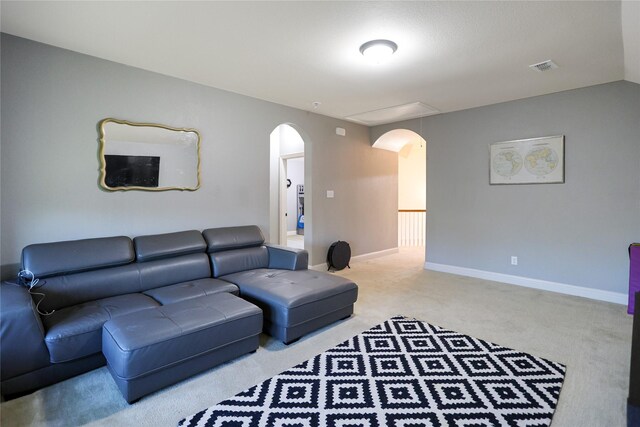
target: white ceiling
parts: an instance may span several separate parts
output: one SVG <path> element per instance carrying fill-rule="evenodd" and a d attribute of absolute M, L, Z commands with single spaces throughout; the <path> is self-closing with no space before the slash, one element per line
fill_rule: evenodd
<path fill-rule="evenodd" d="M 446 112 L 625 79 L 640 82 L 640 44 L 638 37 L 640 6 L 613 1 L 525 2 L 227 2 L 121 1 L 115 2 L 1 1 L 1 31 L 94 56 L 313 112 L 313 101 L 322 102 L 315 112 L 339 118 L 419 101 L 442 112 Z M 377 38 L 393 39 L 400 47 L 388 63 L 374 65 L 367 62 L 357 50 L 362 43 Z M 551 59 L 561 68 L 541 73 L 530 70 L 528 65 Z"/>

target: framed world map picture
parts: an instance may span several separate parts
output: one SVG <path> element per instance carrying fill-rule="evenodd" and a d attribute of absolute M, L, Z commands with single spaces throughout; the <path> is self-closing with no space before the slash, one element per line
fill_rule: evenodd
<path fill-rule="evenodd" d="M 489 152 L 490 172 L 489 181 L 490 185 L 503 184 L 527 184 L 564 183 L 564 135 L 552 136 L 493 143 L 489 144 Z"/>

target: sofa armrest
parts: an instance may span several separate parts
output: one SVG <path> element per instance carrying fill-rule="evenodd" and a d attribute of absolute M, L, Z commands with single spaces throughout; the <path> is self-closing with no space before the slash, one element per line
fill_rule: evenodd
<path fill-rule="evenodd" d="M 269 268 L 277 269 L 296 270 L 306 270 L 308 267 L 308 252 L 305 250 L 292 248 L 276 245 L 272 245 L 266 245 L 269 255 Z"/>
<path fill-rule="evenodd" d="M 15 376 L 47 366 L 50 362 L 49 353 L 44 341 L 44 329 L 40 317 L 36 311 L 34 302 L 26 287 L 13 282 L 1 282 L 0 287 L 0 379 L 4 381 Z"/>

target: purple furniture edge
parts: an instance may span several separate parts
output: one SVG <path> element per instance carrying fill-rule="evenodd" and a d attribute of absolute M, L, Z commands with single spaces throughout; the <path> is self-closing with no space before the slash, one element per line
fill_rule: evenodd
<path fill-rule="evenodd" d="M 629 248 L 630 265 L 629 280 L 629 291 L 628 310 L 628 314 L 634 314 L 635 298 L 635 293 L 640 291 L 640 243 L 633 243 Z"/>

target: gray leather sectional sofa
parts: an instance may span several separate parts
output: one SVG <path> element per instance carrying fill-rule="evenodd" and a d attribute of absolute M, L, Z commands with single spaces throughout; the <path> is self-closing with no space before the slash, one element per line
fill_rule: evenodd
<path fill-rule="evenodd" d="M 9 397 L 45 386 L 106 364 L 126 400 L 132 402 L 147 394 L 236 357 L 256 350 L 259 345 L 259 334 L 263 331 L 288 344 L 309 332 L 351 315 L 357 296 L 357 286 L 347 279 L 327 273 L 308 270 L 308 256 L 306 251 L 264 244 L 264 238 L 258 226 L 241 226 L 136 237 L 132 240 L 123 236 L 29 245 L 22 252 L 23 282 L 3 282 L 0 288 L 0 383 L 2 394 Z M 39 281 L 29 290 L 33 277 Z"/>

